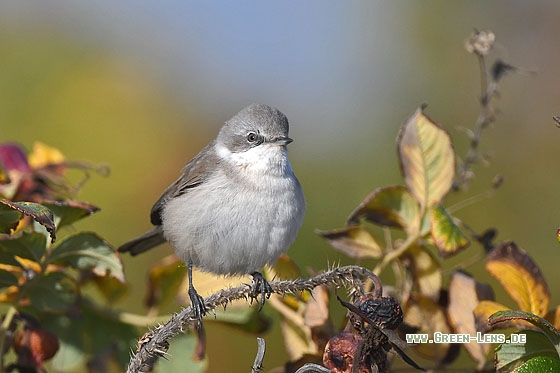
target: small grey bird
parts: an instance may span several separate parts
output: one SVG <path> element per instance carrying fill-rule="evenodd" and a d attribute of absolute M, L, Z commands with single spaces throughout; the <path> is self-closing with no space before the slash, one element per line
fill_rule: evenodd
<path fill-rule="evenodd" d="M 197 293 L 192 282 L 192 267 L 222 275 L 253 274 L 255 296 L 261 293 L 261 308 L 264 303 L 264 297 L 271 294 L 271 288 L 259 272 L 268 263 L 272 264 L 291 246 L 302 223 L 305 211 L 304 194 L 288 160 L 286 146 L 293 141 L 288 137 L 289 125 L 286 116 L 276 109 L 262 104 L 252 104 L 242 110 L 223 125 L 216 139 L 211 142 L 183 168 L 181 176 L 167 188 L 151 210 L 151 222 L 155 227 L 150 231 L 120 247 L 119 251 L 135 255 L 168 241 L 174 249 L 177 256 L 188 265 L 189 295 L 196 318 L 200 319 L 207 311 L 202 298 Z"/>

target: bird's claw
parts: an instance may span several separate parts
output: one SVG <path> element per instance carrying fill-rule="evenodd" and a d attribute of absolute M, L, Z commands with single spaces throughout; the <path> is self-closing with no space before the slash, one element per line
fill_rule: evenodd
<path fill-rule="evenodd" d="M 260 294 L 261 298 L 259 308 L 259 313 L 265 305 L 265 299 L 270 298 L 273 291 L 272 287 L 270 285 L 266 280 L 261 273 L 257 272 L 252 273 L 253 278 L 252 289 L 252 298 L 256 299 Z"/>
<path fill-rule="evenodd" d="M 202 321 L 202 317 L 206 315 L 207 309 L 205 305 L 204 300 L 197 292 L 195 288 L 191 285 L 188 290 L 189 297 L 191 302 L 191 306 L 193 310 L 194 318 Z"/>

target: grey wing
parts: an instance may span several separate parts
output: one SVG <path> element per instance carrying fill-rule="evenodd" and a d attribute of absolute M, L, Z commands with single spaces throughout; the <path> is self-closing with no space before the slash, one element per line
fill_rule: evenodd
<path fill-rule="evenodd" d="M 209 175 L 208 168 L 212 166 L 218 160 L 214 155 L 214 142 L 212 142 L 208 145 L 184 167 L 181 175 L 174 183 L 169 186 L 152 207 L 150 215 L 151 223 L 154 225 L 162 225 L 162 220 L 161 216 L 163 208 L 168 201 L 184 194 L 189 190 L 198 186 L 204 182 Z"/>

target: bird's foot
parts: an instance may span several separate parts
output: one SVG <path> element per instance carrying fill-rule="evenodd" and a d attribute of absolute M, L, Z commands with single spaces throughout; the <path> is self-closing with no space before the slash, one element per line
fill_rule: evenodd
<path fill-rule="evenodd" d="M 260 295 L 261 297 L 259 311 L 261 311 L 265 303 L 265 298 L 270 298 L 273 291 L 272 287 L 270 285 L 266 280 L 261 273 L 257 272 L 252 273 L 253 278 L 252 289 L 252 297 L 256 299 Z"/>
<path fill-rule="evenodd" d="M 206 315 L 207 309 L 205 305 L 204 300 L 198 293 L 194 287 L 190 284 L 188 291 L 189 297 L 191 302 L 191 306 L 193 310 L 194 318 L 202 321 L 202 317 Z"/>

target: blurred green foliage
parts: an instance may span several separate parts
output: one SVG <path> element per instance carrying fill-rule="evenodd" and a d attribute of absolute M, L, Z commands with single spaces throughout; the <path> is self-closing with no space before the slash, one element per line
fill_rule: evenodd
<path fill-rule="evenodd" d="M 288 111 L 296 141 L 291 146 L 291 159 L 308 199 L 308 214 L 299 238 L 289 253 L 301 267 L 323 267 L 334 262 L 351 263 L 344 255 L 336 253 L 313 234 L 313 230 L 339 226 L 356 204 L 376 186 L 400 183 L 394 139 L 399 124 L 420 102 L 429 101 L 432 115 L 448 126 L 458 153 L 463 155 L 469 141 L 457 127 L 469 127 L 476 120 L 478 80 L 475 61 L 468 58 L 460 43 L 473 26 L 493 26 L 501 41 L 500 53 L 522 69 L 503 85 L 498 122 L 485 135 L 482 148 L 494 155 L 490 164 L 477 168 L 477 178 L 468 191 L 472 196 L 486 191 L 497 172 L 505 175 L 504 187 L 493 197 L 455 212 L 463 221 L 472 222 L 476 231 L 495 226 L 501 239 L 515 238 L 539 263 L 552 289 L 559 285 L 554 277 L 557 256 L 554 235 L 560 217 L 556 178 L 557 140 L 558 132 L 550 116 L 557 114 L 560 57 L 555 41 L 558 5 L 551 1 L 532 4 L 497 2 L 490 6 L 467 2 L 445 3 L 431 1 L 427 4 L 356 10 L 367 23 L 367 28 L 350 32 L 359 53 L 351 56 L 331 49 L 331 39 L 322 39 L 317 45 L 328 45 L 328 53 L 347 56 L 342 69 L 352 72 L 352 66 L 366 64 L 371 71 L 378 69 L 394 83 L 349 74 L 338 78 L 358 87 L 346 95 L 371 107 L 370 111 L 345 111 L 334 125 L 343 128 L 351 123 L 360 123 L 342 136 L 331 127 L 325 128 L 331 143 L 318 142 L 313 133 L 328 119 L 322 116 L 323 95 L 298 98 Z M 17 26 L 18 17 L 14 23 L 0 22 L 0 111 L 1 141 L 16 140 L 29 149 L 37 139 L 62 150 L 70 158 L 110 165 L 110 178 L 92 177 L 80 198 L 97 204 L 103 211 L 66 229 L 69 233 L 85 229 L 98 232 L 111 243 L 120 244 L 148 227 L 148 211 L 165 186 L 177 176 L 178 171 L 216 132 L 221 120 L 231 114 L 218 109 L 209 119 L 210 104 L 201 108 L 162 81 L 137 55 L 101 46 L 79 32 L 71 32 L 51 20 L 31 19 Z M 116 305 L 125 309 L 142 310 L 147 265 L 172 251 L 168 246 L 143 258 L 124 258 L 126 275 L 132 285 L 129 293 Z M 228 349 L 211 344 L 209 354 L 216 357 L 209 370 L 220 371 L 220 361 L 242 361 L 234 370 L 244 369 L 254 355 L 253 336 L 242 336 Z M 294 97 L 273 95 L 253 87 L 247 92 L 235 85 L 222 94 L 232 101 L 231 90 L 244 100 L 277 99 L 268 103 L 289 106 Z M 397 24 L 398 29 L 380 46 L 366 37 L 370 33 L 384 34 L 387 25 L 382 18 Z M 267 355 L 268 366 L 280 365 L 287 357 L 281 349 Z M 224 330 L 210 326 L 207 338 L 218 340 Z M 496 286 L 498 282 L 479 269 L 474 274 Z M 381 94 L 359 97 L 365 84 Z M 504 293 L 497 296 L 505 305 L 514 305 Z M 467 256 L 461 253 L 449 263 L 461 263 Z M 462 200 L 462 196 L 449 195 L 449 204 Z M 560 294 L 552 292 L 552 304 L 560 303 Z M 278 329 L 266 337 L 280 340 Z M 363 265 L 373 265 L 373 259 L 365 259 Z M 289 86 L 294 95 L 300 87 Z M 305 84 L 320 84 L 311 78 Z M 216 65 L 208 64 L 211 75 Z M 347 17 L 361 27 L 355 17 Z M 276 83 L 267 82 L 270 91 Z M 336 88 L 332 96 L 342 95 Z M 200 49 L 208 44 L 202 39 Z"/>

